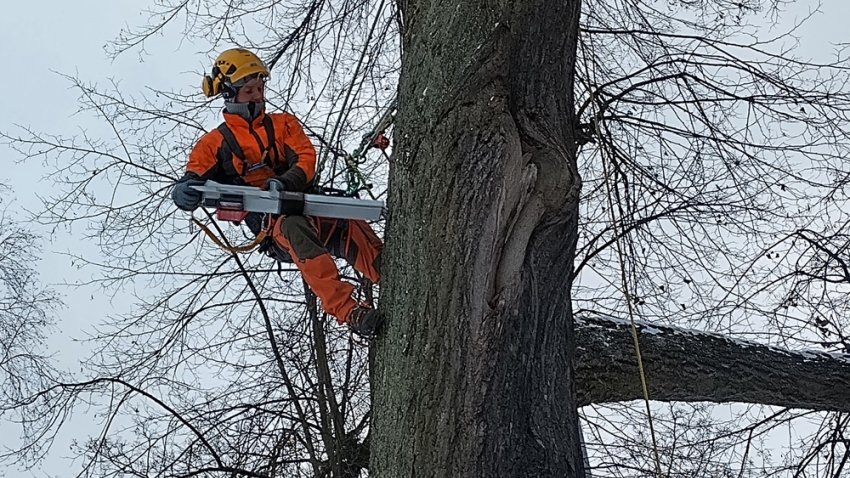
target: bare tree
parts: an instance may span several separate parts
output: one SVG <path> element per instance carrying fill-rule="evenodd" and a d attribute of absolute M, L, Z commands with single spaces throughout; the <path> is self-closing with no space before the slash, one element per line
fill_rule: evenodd
<path fill-rule="evenodd" d="M 840 256 L 846 242 L 842 162 L 847 153 L 847 99 L 842 45 L 834 50 L 835 62 L 817 63 L 795 55 L 794 49 L 806 18 L 779 23 L 788 4 L 739 3 L 703 2 L 658 8 L 624 1 L 620 10 L 606 5 L 586 6 L 580 75 L 585 100 L 578 106 L 589 132 L 584 150 L 591 160 L 581 161 L 585 195 L 577 267 L 579 275 L 574 291 L 579 316 L 632 314 L 655 324 L 676 324 L 786 348 L 845 353 L 846 311 Z M 843 415 L 812 414 L 790 421 L 796 413 L 767 408 L 739 407 L 733 422 L 739 424 L 738 433 L 718 428 L 713 446 L 717 462 L 741 475 L 759 469 L 766 475 L 811 473 L 816 476 L 839 476 L 848 450 L 826 433 L 788 443 L 783 461 L 766 457 L 778 435 L 787 435 L 788 423 L 801 424 L 799 429 L 833 429 Z M 661 377 L 672 377 L 666 385 L 669 393 L 689 383 L 715 387 L 712 398 L 697 392 L 691 398 L 718 402 L 742 401 L 808 409 L 802 402 L 777 402 L 791 382 L 802 387 L 805 379 L 763 369 L 762 380 L 742 371 L 731 384 L 750 383 L 758 397 L 724 397 L 722 368 L 703 380 L 674 380 L 673 368 L 648 374 L 649 388 Z M 822 387 L 806 384 L 807 390 L 831 393 L 844 374 L 817 371 Z M 606 419 L 647 425 L 644 412 L 604 410 Z M 654 473 L 649 440 L 643 446 L 647 475 Z M 735 362 L 757 369 L 757 360 L 743 352 Z M 661 457 L 675 457 L 676 441 L 661 447 Z M 714 350 L 707 339 L 697 353 L 712 358 Z M 830 450 L 822 461 L 806 458 L 815 450 Z M 770 19 L 756 26 L 746 21 L 755 15 Z M 657 389 L 649 394 L 651 398 L 673 397 Z M 621 253 L 611 246 L 620 232 Z M 680 465 L 671 460 L 664 468 L 672 472 Z M 679 362 L 674 370 L 695 372 Z M 798 356 L 797 364 L 807 363 L 806 356 Z M 838 403 L 824 409 L 844 410 Z M 785 361 L 775 356 L 777 369 Z M 633 391 L 640 382 L 634 373 Z M 796 10 L 814 16 L 818 11 Z M 631 302 L 624 311 L 624 296 Z M 663 409 L 654 417 L 664 419 Z M 622 61 L 598 61 L 613 57 Z"/>
<path fill-rule="evenodd" d="M 453 3 L 315 0 L 307 2 L 162 2 L 147 27 L 121 35 L 112 52 L 144 51 L 145 40 L 183 20 L 187 36 L 209 42 L 211 51 L 233 43 L 255 48 L 275 67 L 271 104 L 298 113 L 319 145 L 324 184 L 356 189 L 372 181 L 371 195 L 388 195 L 387 258 L 380 303 L 391 319 L 375 353 L 372 380 L 367 382 L 365 349 L 352 345 L 319 314 L 296 274 L 259 255 L 243 256 L 218 250 L 171 207 L 166 193 L 211 110 L 196 95 L 152 90 L 142 101 L 71 78 L 84 106 L 114 129 L 110 139 L 52 137 L 35 131 L 6 136 L 26 157 L 48 157 L 66 194 L 49 200 L 41 219 L 51 225 L 84 221 L 109 258 L 99 282 L 106 290 L 130 286 L 140 291 L 135 309 L 96 336 L 90 376 L 55 383 L 34 395 L 60 414 L 81 397 L 98 397 L 105 417 L 103 434 L 80 446 L 88 476 L 302 476 L 357 476 L 371 457 L 371 476 L 581 476 L 579 412 L 583 415 L 596 476 L 843 476 L 848 450 L 844 436 L 846 401 L 846 231 L 847 67 L 840 48 L 835 61 L 824 65 L 796 57 L 791 47 L 798 24 L 768 37 L 755 21 L 760 14 L 779 28 L 783 2 L 667 1 Z M 382 156 L 353 154 L 363 134 L 397 101 L 387 189 Z M 802 428 L 815 424 L 806 444 L 790 443 L 780 456 L 771 456 L 770 434 L 784 426 Z M 636 318 L 643 372 L 638 368 L 629 318 Z M 217 232 L 233 242 L 245 240 L 240 228 L 222 226 Z M 722 415 L 704 402 L 747 403 Z M 40 431 L 50 431 L 54 415 L 45 414 Z"/>
<path fill-rule="evenodd" d="M 38 431 L 37 423 L 42 417 L 26 407 L 31 396 L 44 388 L 57 375 L 43 346 L 44 339 L 53 325 L 54 313 L 60 303 L 54 292 L 39 282 L 36 266 L 41 248 L 36 235 L 10 215 L 5 198 L 11 194 L 11 189 L 0 185 L 0 275 L 0 415 L 8 424 L 16 422 L 27 432 Z M 29 458 L 39 458 L 49 446 L 49 439 L 23 447 L 16 452 Z"/>

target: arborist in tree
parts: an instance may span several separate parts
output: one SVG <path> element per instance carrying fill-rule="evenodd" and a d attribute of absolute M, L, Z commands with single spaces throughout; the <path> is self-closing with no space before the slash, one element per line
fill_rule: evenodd
<path fill-rule="evenodd" d="M 281 190 L 304 192 L 315 175 L 316 155 L 314 147 L 297 119 L 289 113 L 265 113 L 264 86 L 269 77 L 269 70 L 255 54 L 245 49 L 231 49 L 220 53 L 209 75 L 204 77 L 203 91 L 209 98 L 220 94 L 224 99 L 224 122 L 218 128 L 203 135 L 190 153 L 184 176 L 175 185 L 172 192 L 173 201 L 181 210 L 192 211 L 201 204 L 202 194 L 190 186 L 202 185 L 207 179 L 226 184 L 249 185 L 266 188 L 274 181 Z M 342 280 L 331 253 L 346 260 L 357 270 L 374 283 L 380 282 L 380 260 L 383 243 L 365 221 L 312 217 L 293 215 L 264 217 L 258 213 L 250 213 L 244 220 L 255 235 L 265 229 L 270 237 L 261 249 L 279 261 L 295 263 L 307 283 L 321 301 L 322 308 L 355 333 L 366 338 L 374 337 L 384 317 L 368 304 L 354 300 L 354 285 Z"/>

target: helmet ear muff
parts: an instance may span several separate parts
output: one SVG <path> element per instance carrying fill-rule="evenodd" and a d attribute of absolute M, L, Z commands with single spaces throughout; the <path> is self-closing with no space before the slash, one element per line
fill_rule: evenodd
<path fill-rule="evenodd" d="M 211 71 L 211 75 L 205 75 L 202 84 L 203 93 L 208 97 L 216 96 L 222 92 L 221 78 L 222 78 L 221 72 L 218 66 L 214 66 Z"/>
<path fill-rule="evenodd" d="M 215 86 L 215 81 L 210 75 L 205 75 L 203 79 L 202 85 L 202 89 L 206 97 L 211 97 L 216 95 Z"/>

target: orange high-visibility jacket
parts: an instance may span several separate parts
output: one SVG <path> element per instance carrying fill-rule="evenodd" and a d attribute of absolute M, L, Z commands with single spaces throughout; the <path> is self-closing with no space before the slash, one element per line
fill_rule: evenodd
<path fill-rule="evenodd" d="M 224 112 L 225 122 L 216 129 L 204 134 L 191 151 L 186 169 L 186 176 L 230 184 L 262 186 L 269 177 L 279 177 L 288 191 L 304 191 L 315 175 L 316 159 L 315 149 L 297 119 L 289 113 L 262 114 L 251 122 L 238 115 Z"/>

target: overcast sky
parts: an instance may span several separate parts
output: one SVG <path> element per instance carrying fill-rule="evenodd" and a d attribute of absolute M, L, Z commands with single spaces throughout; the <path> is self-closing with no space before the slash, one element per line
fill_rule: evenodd
<path fill-rule="evenodd" d="M 146 44 L 147 55 L 140 58 L 139 52 L 127 53 L 112 62 L 103 49 L 104 44 L 116 37 L 122 28 L 139 26 L 147 20 L 143 10 L 153 2 L 134 0 L 37 0 L 31 1 L 5 2 L 0 19 L 0 42 L 3 46 L 4 74 L 3 114 L 0 118 L 0 131 L 16 133 L 16 125 L 25 125 L 42 132 L 71 135 L 83 130 L 99 132 L 104 126 L 89 114 L 75 116 L 78 97 L 62 74 L 75 75 L 93 83 L 105 83 L 112 79 L 120 81 L 124 92 L 133 94 L 150 85 L 158 89 L 176 89 L 188 92 L 200 85 L 197 72 L 206 68 L 210 58 L 200 53 L 209 47 L 181 41 L 178 24 Z M 123 312 L 128 305 L 119 301 L 112 303 L 89 290 L 73 291 L 62 288 L 67 306 L 60 314 L 57 333 L 50 346 L 66 362 L 80 353 L 67 338 L 82 336 L 81 331 L 100 321 L 111 311 Z M 24 209 L 37 209 L 40 205 L 34 194 L 50 186 L 48 182 L 38 181 L 47 173 L 40 162 L 17 162 L 22 158 L 6 147 L 0 144 L 0 183 L 12 185 L 15 194 L 2 204 L 19 219 L 25 219 Z M 846 0 L 824 0 L 824 14 L 817 15 L 803 31 L 801 55 L 827 61 L 835 50 L 828 45 L 850 40 L 846 25 L 850 15 L 850 3 Z M 89 278 L 95 271 L 77 271 L 61 253 L 66 251 L 83 252 L 95 258 L 98 250 L 60 231 L 45 246 L 44 260 L 38 266 L 44 283 L 55 284 Z M 39 472 L 23 474 L 15 470 L 0 470 L 0 476 L 68 476 L 69 464 L 62 457 L 67 455 L 67 433 L 57 445 L 53 456 Z M 796 2 L 786 20 L 800 19 L 808 14 L 810 2 Z M 9 436 L 18 433 L 0 422 L 0 444 L 9 442 Z M 85 416 L 76 417 L 82 427 L 86 423 Z"/>
<path fill-rule="evenodd" d="M 4 2 L 0 22 L 0 38 L 6 70 L 6 90 L 2 100 L 4 114 L 0 120 L 0 132 L 15 133 L 19 124 L 41 132 L 68 135 L 78 134 L 84 130 L 94 134 L 104 131 L 104 125 L 89 114 L 76 115 L 77 95 L 63 75 L 76 75 L 88 82 L 106 84 L 112 79 L 120 82 L 125 93 L 137 93 L 147 86 L 188 90 L 200 82 L 195 72 L 202 70 L 210 60 L 189 42 L 181 44 L 177 27 L 148 44 L 142 62 L 137 51 L 111 61 L 102 48 L 124 28 L 142 25 L 146 19 L 142 11 L 153 2 L 133 0 L 38 0 L 26 2 Z M 84 348 L 76 345 L 69 338 L 83 338 L 83 331 L 104 320 L 107 314 L 126 311 L 130 305 L 119 298 L 113 302 L 92 289 L 72 289 L 56 286 L 68 306 L 60 312 L 56 330 L 48 346 L 62 364 L 69 364 L 84 352 Z M 0 145 L 0 182 L 12 186 L 14 195 L 5 198 L 1 206 L 10 215 L 20 220 L 27 218 L 24 209 L 37 210 L 40 205 L 35 193 L 49 194 L 50 182 L 40 181 L 47 172 L 41 161 L 18 162 L 23 158 L 4 145 Z M 44 232 L 45 257 L 38 266 L 43 283 L 54 284 L 90 279 L 96 271 L 74 269 L 63 252 L 83 253 L 92 258 L 99 257 L 96 245 L 76 240 L 73 235 L 60 230 L 51 238 Z M 0 477 L 38 476 L 72 477 L 68 446 L 72 437 L 85 438 L 86 430 L 95 431 L 83 409 L 73 419 L 73 425 L 63 433 L 42 469 L 31 472 L 0 468 Z M 13 444 L 19 430 L 0 420 L 0 446 Z"/>
<path fill-rule="evenodd" d="M 2 101 L 4 114 L 0 120 L 0 131 L 11 134 L 20 133 L 19 125 L 44 133 L 71 136 L 85 132 L 95 137 L 110 137 L 105 124 L 89 113 L 77 114 L 78 96 L 65 75 L 77 76 L 86 82 L 106 84 L 113 80 L 119 82 L 124 93 L 137 94 L 147 86 L 187 91 L 199 81 L 195 72 L 202 70 L 208 59 L 186 42 L 178 49 L 180 37 L 176 28 L 146 45 L 147 54 L 143 56 L 136 52 L 126 54 L 113 61 L 107 57 L 103 46 L 123 29 L 143 24 L 147 17 L 141 12 L 153 2 L 122 0 L 93 0 L 77 1 L 39 0 L 30 2 L 6 3 L 0 19 L 0 42 L 3 46 L 9 88 Z M 0 145 L 0 182 L 12 186 L 14 194 L 3 201 L 8 213 L 19 220 L 27 218 L 24 210 L 37 210 L 41 205 L 35 194 L 50 195 L 50 183 L 42 180 L 48 171 L 41 160 L 26 160 L 4 145 Z M 44 282 L 52 284 L 90 278 L 91 271 L 77 271 L 61 253 L 83 251 L 97 255 L 96 245 L 72 240 L 73 234 L 58 230 L 52 237 L 46 236 L 46 253 L 39 267 Z M 93 306 L 91 293 L 63 290 L 69 309 L 63 311 L 60 327 L 63 336 L 76 335 L 79 330 L 94 322 L 112 306 L 98 302 Z"/>

